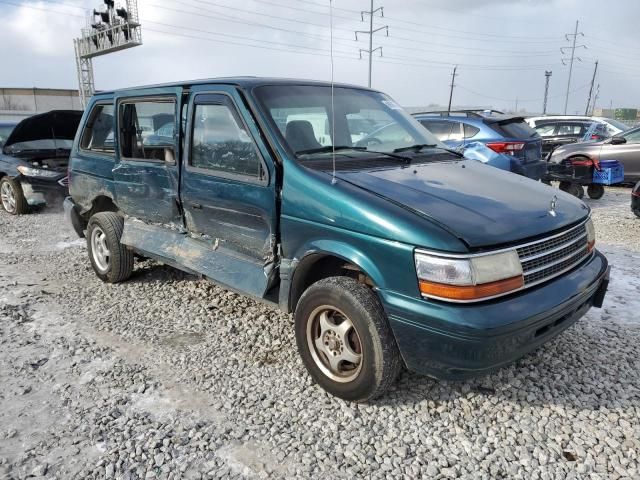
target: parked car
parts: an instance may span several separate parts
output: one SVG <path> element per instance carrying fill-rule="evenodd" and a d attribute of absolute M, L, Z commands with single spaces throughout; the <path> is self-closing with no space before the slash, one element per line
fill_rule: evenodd
<path fill-rule="evenodd" d="M 611 136 L 608 132 L 607 125 L 599 121 L 583 120 L 550 120 L 537 122 L 535 129 L 542 138 L 542 153 L 545 158 L 554 150 L 560 146 L 583 141 L 602 141 Z M 588 138 L 584 138 L 588 135 Z"/>
<path fill-rule="evenodd" d="M 549 116 L 530 117 L 525 120 L 532 128 L 536 128 L 539 124 L 543 124 L 552 121 L 584 121 L 589 122 L 596 121 L 605 125 L 606 129 L 607 137 L 610 137 L 629 129 L 629 126 L 617 120 L 603 117 L 582 116 L 576 115 L 547 115 Z"/>
<path fill-rule="evenodd" d="M 578 160 L 580 159 L 591 160 L 598 162 L 605 160 L 618 160 L 624 167 L 624 182 L 633 183 L 640 180 L 640 127 L 617 134 L 603 141 L 579 143 L 562 146 L 552 152 L 549 162 L 557 164 L 569 159 Z"/>
<path fill-rule="evenodd" d="M 640 181 L 637 182 L 632 191 L 631 198 L 631 210 L 636 216 L 640 218 Z"/>
<path fill-rule="evenodd" d="M 74 137 L 82 116 L 82 111 L 62 110 L 55 110 L 45 113 L 32 116 L 19 122 L 13 129 L 4 143 L 0 157 L 0 197 L 3 208 L 9 213 L 14 215 L 28 213 L 31 207 L 43 205 L 52 201 L 61 201 L 68 194 L 67 171 L 69 156 Z"/>
<path fill-rule="evenodd" d="M 451 147 L 457 148 L 469 142 L 480 141 L 496 152 L 513 156 L 512 171 L 536 180 L 540 179 L 546 171 L 546 164 L 542 158 L 542 142 L 537 132 L 528 125 L 522 117 L 491 110 L 478 111 L 472 110 L 463 111 L 414 113 L 414 117 L 438 139 Z"/>
<path fill-rule="evenodd" d="M 402 367 L 438 378 L 462 378 L 482 374 L 519 358 L 562 332 L 593 306 L 600 307 L 607 288 L 609 267 L 606 258 L 594 248 L 595 234 L 588 207 L 570 195 L 452 153 L 385 94 L 365 88 L 321 82 L 250 78 L 236 78 L 188 82 L 99 93 L 88 104 L 72 151 L 70 167 L 70 195 L 64 206 L 79 234 L 87 237 L 88 257 L 97 276 L 105 282 L 124 282 L 132 273 L 135 254 L 156 259 L 294 312 L 295 336 L 302 361 L 315 381 L 334 396 L 362 402 L 386 391 Z M 397 125 L 397 135 L 386 137 L 372 148 L 354 145 L 346 117 L 352 113 Z M 139 118 L 162 112 L 172 115 L 176 133 L 171 144 L 144 146 L 138 130 Z M 317 117 L 321 111 L 336 128 L 329 128 L 331 145 L 322 146 L 318 138 L 326 135 L 322 122 L 304 120 Z M 98 135 L 95 125 L 107 110 L 112 123 Z M 116 131 L 116 149 L 105 149 L 101 139 Z"/>
<path fill-rule="evenodd" d="M 0 148 L 2 148 L 12 130 L 14 129 L 17 123 L 18 122 L 0 122 Z"/>

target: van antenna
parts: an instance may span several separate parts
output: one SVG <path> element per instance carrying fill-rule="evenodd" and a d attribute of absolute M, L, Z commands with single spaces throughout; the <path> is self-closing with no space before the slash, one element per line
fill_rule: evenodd
<path fill-rule="evenodd" d="M 330 51 L 331 73 L 331 132 L 332 154 L 332 185 L 336 184 L 336 168 L 335 145 L 335 119 L 334 96 L 334 69 L 333 46 L 333 0 L 329 0 L 330 12 Z"/>

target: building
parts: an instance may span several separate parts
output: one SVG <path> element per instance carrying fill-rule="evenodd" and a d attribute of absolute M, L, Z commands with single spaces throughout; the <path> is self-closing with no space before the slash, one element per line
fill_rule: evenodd
<path fill-rule="evenodd" d="M 0 88 L 0 121 L 19 121 L 27 117 L 37 113 L 41 113 L 56 109 L 77 110 L 83 110 L 80 102 L 78 90 L 62 89 L 30 88 Z"/>

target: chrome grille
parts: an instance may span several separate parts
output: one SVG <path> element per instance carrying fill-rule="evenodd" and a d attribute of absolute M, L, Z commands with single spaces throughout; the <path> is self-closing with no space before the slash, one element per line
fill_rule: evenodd
<path fill-rule="evenodd" d="M 524 245 L 516 249 L 523 268 L 525 286 L 530 286 L 547 280 L 559 275 L 577 265 L 589 255 L 587 244 L 587 231 L 584 223 L 567 231 L 542 240 Z"/>
<path fill-rule="evenodd" d="M 68 187 L 69 185 L 69 178 L 70 177 L 66 176 L 64 177 L 58 181 L 59 184 L 64 187 Z"/>

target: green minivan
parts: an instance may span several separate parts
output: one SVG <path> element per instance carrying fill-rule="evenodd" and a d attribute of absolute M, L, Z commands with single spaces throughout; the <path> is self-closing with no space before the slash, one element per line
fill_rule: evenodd
<path fill-rule="evenodd" d="M 367 88 L 322 82 L 260 78 L 224 78 L 102 92 L 94 96 L 86 109 L 71 152 L 69 188 L 65 209 L 77 233 L 87 239 L 89 260 L 100 280 L 117 283 L 130 277 L 136 256 L 147 257 L 204 277 L 295 314 L 295 335 L 301 357 L 312 378 L 331 394 L 353 401 L 366 401 L 386 391 L 403 367 L 437 378 L 459 379 L 485 373 L 514 360 L 563 332 L 593 306 L 602 306 L 610 272 L 606 258 L 594 248 L 595 234 L 588 207 L 578 199 L 540 183 L 462 157 L 439 142 L 386 94 Z M 384 137 L 374 133 L 389 124 Z"/>

